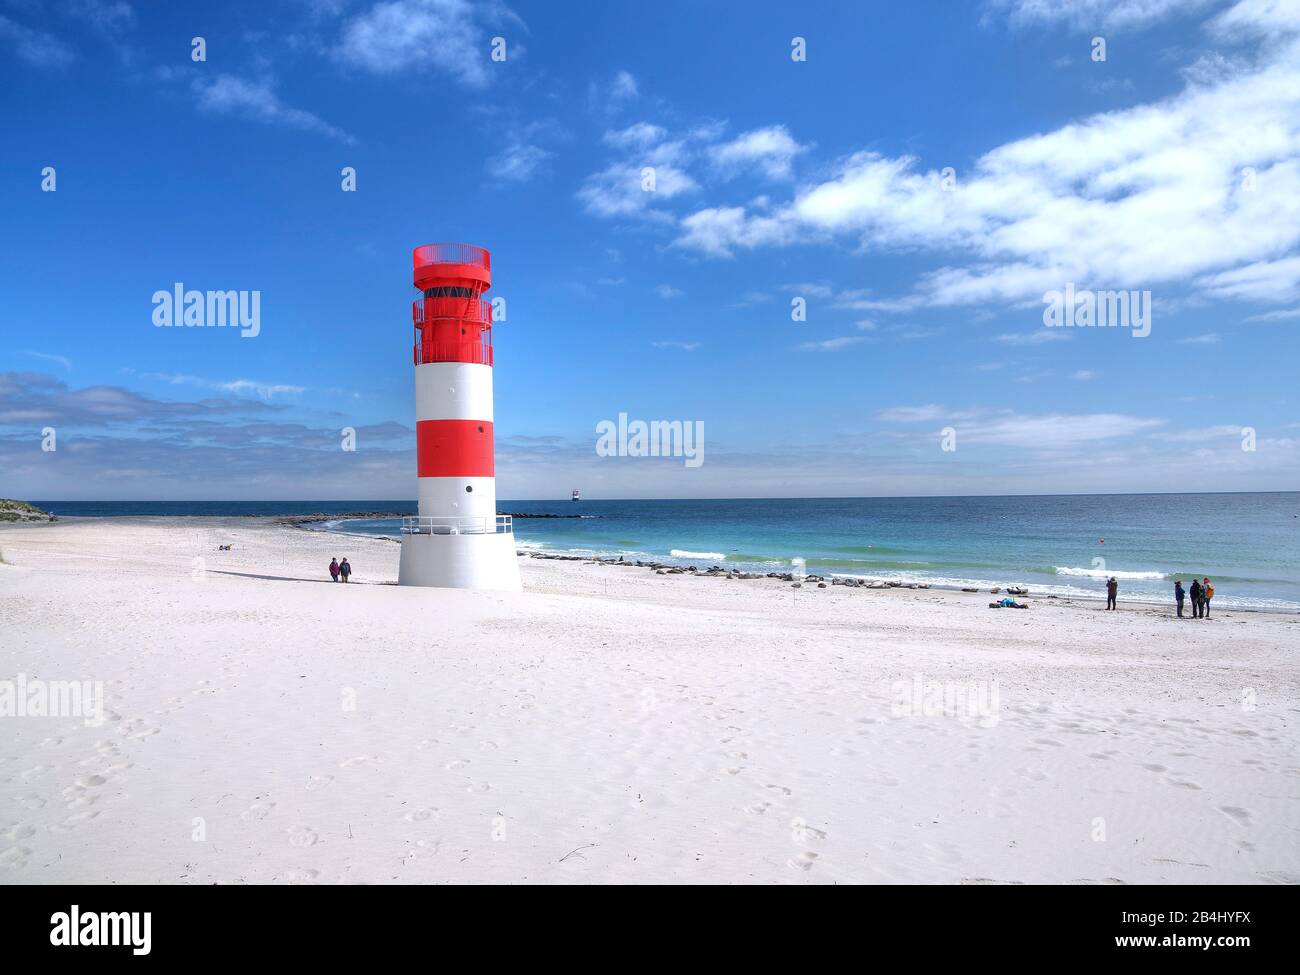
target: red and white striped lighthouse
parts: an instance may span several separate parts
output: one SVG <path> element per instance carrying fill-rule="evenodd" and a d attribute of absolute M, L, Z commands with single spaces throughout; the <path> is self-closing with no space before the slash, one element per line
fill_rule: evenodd
<path fill-rule="evenodd" d="M 399 579 L 401 585 L 503 590 L 521 589 L 511 517 L 496 514 L 493 432 L 492 307 L 482 296 L 491 286 L 490 255 L 485 248 L 464 244 L 445 243 L 421 246 L 414 249 L 414 284 L 420 293 L 413 304 L 418 486 L 418 517 L 404 519 Z"/>

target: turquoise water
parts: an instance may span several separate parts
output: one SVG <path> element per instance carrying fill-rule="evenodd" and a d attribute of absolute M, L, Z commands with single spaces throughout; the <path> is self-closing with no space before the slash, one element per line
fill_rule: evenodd
<path fill-rule="evenodd" d="M 1300 611 L 1300 493 L 853 499 L 794 499 L 499 502 L 500 511 L 581 515 L 563 519 L 516 519 L 515 530 L 520 547 L 552 552 L 611 556 L 704 566 L 714 564 L 767 571 L 788 570 L 796 557 L 805 559 L 809 572 L 947 586 L 1024 584 L 1034 593 L 1101 597 L 1106 576 L 1118 577 L 1121 599 L 1170 601 L 1174 578 L 1210 577 L 1216 585 L 1215 606 Z M 414 513 L 414 502 L 372 501 L 36 503 L 66 515 L 153 514 L 289 514 L 384 510 Z M 397 520 L 329 522 L 331 530 L 398 536 Z"/>
<path fill-rule="evenodd" d="M 1272 494 L 1077 496 L 891 499 L 817 499 L 501 502 L 502 511 L 583 515 L 578 519 L 516 519 L 515 530 L 520 547 L 556 552 L 649 559 L 682 564 L 734 566 L 769 571 L 788 570 L 794 557 L 804 558 L 809 572 L 950 586 L 1026 584 L 1034 593 L 1102 597 L 1107 576 L 1117 576 L 1121 599 L 1172 600 L 1173 579 L 1210 576 L 1216 588 L 1215 606 L 1300 610 L 1300 493 Z M 333 526 L 342 530 L 396 535 L 396 522 L 356 522 Z"/>

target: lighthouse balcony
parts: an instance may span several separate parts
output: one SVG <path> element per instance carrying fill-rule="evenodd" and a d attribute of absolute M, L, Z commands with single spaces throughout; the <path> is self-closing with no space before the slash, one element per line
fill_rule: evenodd
<path fill-rule="evenodd" d="M 401 532 L 408 535 L 416 534 L 425 535 L 455 535 L 508 534 L 513 532 L 511 515 L 490 515 L 488 516 L 423 516 L 403 518 Z"/>

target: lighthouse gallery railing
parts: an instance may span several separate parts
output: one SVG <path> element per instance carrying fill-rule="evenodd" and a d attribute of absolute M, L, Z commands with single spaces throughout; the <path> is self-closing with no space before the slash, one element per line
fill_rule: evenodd
<path fill-rule="evenodd" d="M 444 535 L 512 533 L 512 515 L 496 515 L 494 516 L 420 516 L 403 518 L 401 530 L 402 534 L 433 534 Z"/>

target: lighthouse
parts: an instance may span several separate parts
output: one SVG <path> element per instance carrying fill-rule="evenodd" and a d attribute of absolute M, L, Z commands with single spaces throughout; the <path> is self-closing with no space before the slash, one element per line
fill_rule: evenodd
<path fill-rule="evenodd" d="M 517 591 L 521 588 L 511 516 L 496 513 L 493 431 L 493 390 L 492 307 L 482 296 L 491 286 L 490 254 L 486 249 L 468 244 L 440 243 L 414 248 L 414 285 L 419 293 L 413 304 L 418 494 L 418 517 L 403 519 L 399 584 L 413 586 Z"/>

